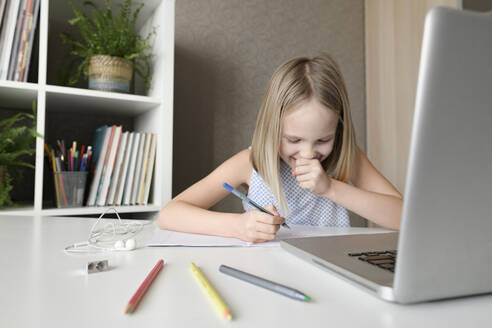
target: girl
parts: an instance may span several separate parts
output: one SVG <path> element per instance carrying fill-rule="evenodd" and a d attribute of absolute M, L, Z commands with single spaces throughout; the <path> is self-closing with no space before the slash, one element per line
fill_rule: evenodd
<path fill-rule="evenodd" d="M 181 193 L 168 203 L 161 211 L 158 218 L 158 225 L 162 229 L 239 238 L 251 242 L 261 242 L 274 239 L 281 223 L 326 226 L 349 226 L 348 209 L 382 226 L 395 229 L 399 229 L 402 204 L 402 196 L 396 189 L 372 164 L 356 144 L 345 84 L 338 66 L 330 56 L 323 55 L 313 58 L 295 58 L 281 65 L 274 73 L 270 82 L 259 113 L 251 147 L 238 153 L 223 163 L 210 174 Z M 230 193 L 221 186 L 225 181 L 233 187 L 242 186 L 248 190 L 248 197 L 276 215 L 274 217 L 244 204 L 246 212 L 241 214 L 216 212 L 207 210 Z"/>

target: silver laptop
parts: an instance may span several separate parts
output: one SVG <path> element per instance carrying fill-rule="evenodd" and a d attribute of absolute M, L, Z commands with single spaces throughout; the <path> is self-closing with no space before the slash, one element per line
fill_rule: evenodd
<path fill-rule="evenodd" d="M 410 303 L 492 292 L 492 31 L 492 15 L 436 7 L 427 14 L 425 24 L 408 167 L 400 233 L 373 234 L 290 239 L 281 242 L 281 246 L 287 251 L 347 279 L 386 300 L 401 303 Z"/>

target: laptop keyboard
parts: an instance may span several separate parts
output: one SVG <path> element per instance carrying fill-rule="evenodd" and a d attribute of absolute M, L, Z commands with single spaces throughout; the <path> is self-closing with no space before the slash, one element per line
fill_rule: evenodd
<path fill-rule="evenodd" d="M 363 252 L 349 253 L 348 255 L 352 257 L 356 257 L 360 260 L 388 271 L 394 272 L 395 265 L 397 252 L 396 250 L 388 250 L 386 251 L 371 251 Z"/>

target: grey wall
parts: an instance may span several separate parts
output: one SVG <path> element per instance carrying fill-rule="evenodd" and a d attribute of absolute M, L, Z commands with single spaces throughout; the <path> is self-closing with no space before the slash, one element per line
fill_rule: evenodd
<path fill-rule="evenodd" d="M 286 60 L 296 56 L 312 56 L 327 51 L 339 62 L 347 84 L 359 145 L 365 150 L 365 96 L 364 33 L 364 0 L 176 0 L 175 61 L 173 195 L 175 195 L 206 175 L 226 159 L 250 145 L 258 110 L 269 79 L 276 67 Z M 213 208 L 224 211 L 241 211 L 240 202 L 231 196 Z"/>
<path fill-rule="evenodd" d="M 485 12 L 492 11 L 492 1 L 488 0 L 462 0 L 462 8 L 466 10 L 478 11 Z"/>

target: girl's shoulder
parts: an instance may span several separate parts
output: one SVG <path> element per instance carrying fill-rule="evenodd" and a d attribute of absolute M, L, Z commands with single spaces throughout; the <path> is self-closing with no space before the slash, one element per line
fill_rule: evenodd
<path fill-rule="evenodd" d="M 242 174 L 244 182 L 243 183 L 243 187 L 248 187 L 250 183 L 250 179 L 253 169 L 253 165 L 251 159 L 251 149 L 249 148 L 241 151 L 237 154 L 239 158 L 238 159 L 238 165 L 241 169 Z"/>
<path fill-rule="evenodd" d="M 242 150 L 231 157 L 231 159 L 238 168 L 248 169 L 252 169 L 253 167 L 251 160 L 251 151 L 249 148 L 247 149 Z"/>
<path fill-rule="evenodd" d="M 251 151 L 248 149 L 244 149 L 234 155 L 223 163 L 219 168 L 223 174 L 229 175 L 233 179 L 237 185 L 249 185 L 250 178 L 253 168 L 250 158 Z"/>

